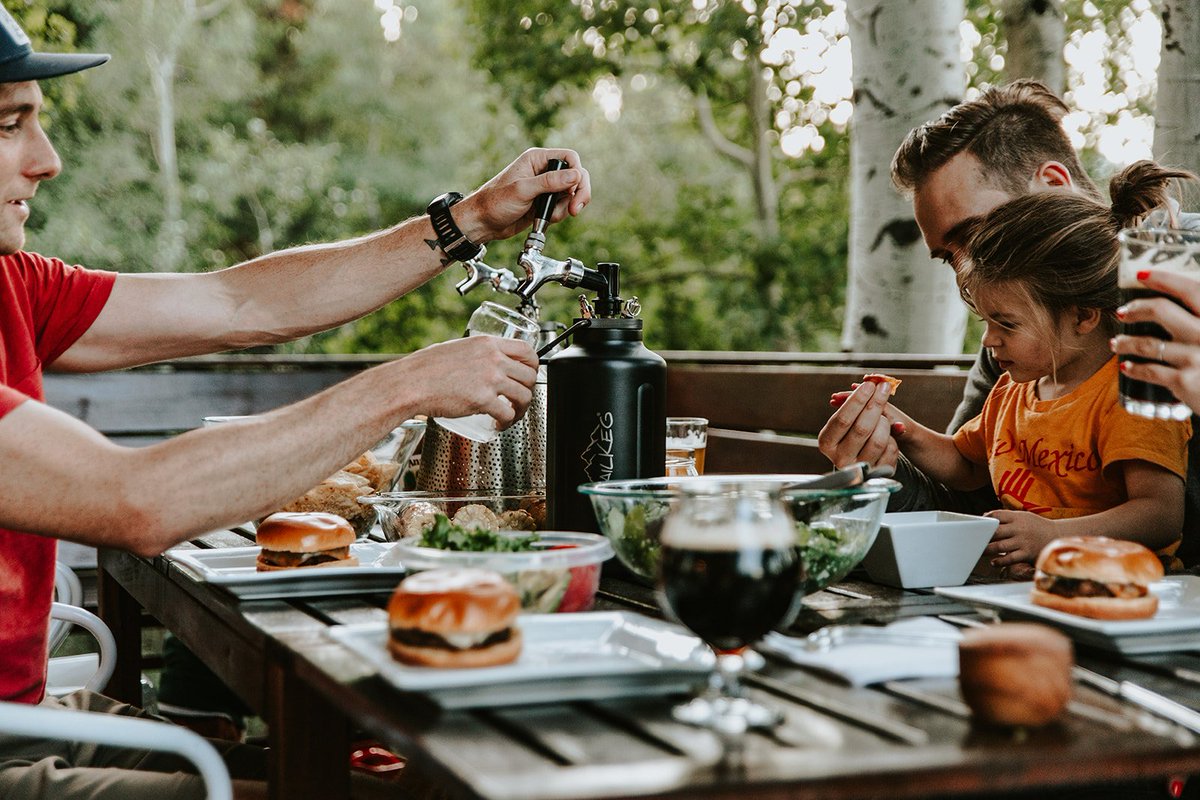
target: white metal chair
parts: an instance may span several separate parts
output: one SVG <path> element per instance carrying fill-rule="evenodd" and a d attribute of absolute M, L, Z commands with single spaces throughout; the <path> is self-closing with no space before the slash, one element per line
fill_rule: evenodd
<path fill-rule="evenodd" d="M 0 702 L 0 732 L 22 736 L 102 743 L 110 745 L 175 753 L 193 763 L 205 784 L 209 800 L 232 800 L 232 786 L 228 770 L 216 750 L 201 737 L 186 728 L 150 720 L 28 705 L 20 703 Z"/>
<path fill-rule="evenodd" d="M 209 800 L 232 800 L 232 790 L 228 770 L 217 752 L 201 737 L 186 728 L 155 721 L 61 709 L 40 707 L 0 701 L 0 732 L 16 735 L 91 742 L 176 753 L 194 763 L 206 786 Z M 80 689 L 100 691 L 111 679 L 115 666 L 117 651 L 115 639 L 104 621 L 82 607 L 83 593 L 78 578 L 69 566 L 60 562 L 56 563 L 55 598 L 51 611 L 50 648 L 52 653 L 66 638 L 75 624 L 89 631 L 97 640 L 100 652 L 51 658 L 48 665 L 47 694 L 58 697 Z"/>
<path fill-rule="evenodd" d="M 71 606 L 82 607 L 84 598 L 81 584 L 77 575 L 70 566 L 61 561 L 56 561 L 56 567 L 54 587 L 54 598 L 56 602 Z M 71 623 L 65 620 L 52 618 L 49 633 L 49 652 L 53 653 L 65 640 L 70 633 Z"/>
<path fill-rule="evenodd" d="M 52 604 L 51 616 L 53 621 L 64 623 L 68 633 L 71 625 L 80 625 L 96 638 L 100 652 L 50 658 L 48 664 L 46 693 L 52 696 L 60 697 L 80 689 L 99 691 L 106 686 L 114 672 L 117 652 L 115 640 L 109 628 L 100 618 L 83 608 L 56 602 Z"/>

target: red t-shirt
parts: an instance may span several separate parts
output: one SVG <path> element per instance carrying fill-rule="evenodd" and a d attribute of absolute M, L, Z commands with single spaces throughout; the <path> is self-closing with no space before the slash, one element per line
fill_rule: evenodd
<path fill-rule="evenodd" d="M 42 370 L 65 352 L 94 322 L 110 295 L 117 274 L 88 270 L 27 252 L 0 256 L 0 418 L 28 399 L 43 400 Z M 53 590 L 56 539 L 0 528 L 0 700 L 40 703 L 45 687 L 48 623 Z"/>

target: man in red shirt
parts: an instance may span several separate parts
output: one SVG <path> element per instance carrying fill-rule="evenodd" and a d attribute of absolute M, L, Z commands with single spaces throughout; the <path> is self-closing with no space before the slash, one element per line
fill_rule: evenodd
<path fill-rule="evenodd" d="M 36 703 L 43 699 L 56 538 L 152 555 L 203 531 L 255 518 L 286 503 L 365 451 L 399 423 L 418 414 L 454 417 L 486 412 L 504 426 L 519 416 L 531 400 L 537 357 L 525 342 L 477 336 L 435 345 L 363 373 L 311 398 L 264 415 L 255 424 L 200 429 L 147 448 L 119 447 L 76 419 L 42 403 L 42 369 L 85 373 L 288 340 L 356 319 L 424 283 L 451 264 L 427 215 L 354 240 L 293 248 L 208 274 L 121 274 L 93 271 L 22 251 L 30 203 L 40 183 L 59 174 L 61 162 L 39 123 L 43 95 L 36 81 L 104 64 L 108 56 L 34 53 L 18 24 L 0 8 L 0 381 L 0 700 Z M 534 199 L 544 192 L 567 192 L 554 218 L 578 213 L 590 199 L 589 177 L 573 150 L 531 149 L 454 207 L 451 216 L 470 245 L 505 238 L 528 226 Z M 0 738 L 0 796 L 90 797 L 100 782 L 122 781 L 119 797 L 190 796 L 200 790 L 197 779 L 181 776 L 118 774 L 63 759 L 23 755 L 18 767 Z M 569 169 L 541 174 L 553 157 L 567 160 Z M 261 463 L 293 464 L 288 470 L 263 471 Z"/>

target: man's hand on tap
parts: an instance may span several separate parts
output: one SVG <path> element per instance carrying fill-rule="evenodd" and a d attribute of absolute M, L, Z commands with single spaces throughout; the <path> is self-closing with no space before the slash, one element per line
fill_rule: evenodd
<path fill-rule="evenodd" d="M 557 203 L 551 221 L 558 222 L 569 214 L 573 216 L 581 212 L 591 198 L 590 175 L 582 165 L 578 154 L 571 149 L 530 148 L 498 174 L 455 206 L 453 212 L 456 223 L 469 240 L 482 244 L 511 237 L 529 227 L 534 220 L 533 205 L 537 196 L 550 192 L 567 193 L 567 197 Z M 570 165 L 567 169 L 545 172 L 551 159 L 563 159 Z"/>

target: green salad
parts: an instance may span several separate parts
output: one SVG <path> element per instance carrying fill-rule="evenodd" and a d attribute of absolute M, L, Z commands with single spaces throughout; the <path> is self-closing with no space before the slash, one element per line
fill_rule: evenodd
<path fill-rule="evenodd" d="M 540 537 L 535 533 L 526 535 L 501 534 L 482 528 L 468 528 L 452 523 L 446 515 L 438 514 L 433 525 L 421 534 L 417 546 L 449 551 L 468 552 L 527 552 L 539 550 Z M 571 582 L 572 574 L 569 569 L 527 569 L 502 574 L 517 589 L 523 610 L 538 613 L 553 612 L 558 609 Z"/>
<path fill-rule="evenodd" d="M 845 576 L 861 559 L 863 555 L 856 543 L 855 532 L 842 529 L 829 522 L 820 521 L 811 523 L 796 522 L 797 544 L 803 558 L 805 573 L 804 594 L 816 591 Z"/>
<path fill-rule="evenodd" d="M 653 579 L 656 574 L 660 557 L 659 533 L 668 508 L 667 503 L 663 502 L 652 508 L 649 514 L 644 505 L 634 505 L 624 513 L 617 507 L 609 511 L 607 531 L 622 531 L 622 535 L 612 540 L 613 546 L 621 559 L 629 568 L 643 577 Z"/>
<path fill-rule="evenodd" d="M 525 536 L 501 535 L 494 531 L 474 527 L 468 528 L 452 523 L 445 514 L 436 514 L 434 525 L 422 533 L 419 542 L 419 546 L 444 550 L 470 552 L 522 552 L 533 551 L 540 540 L 536 533 Z"/>

